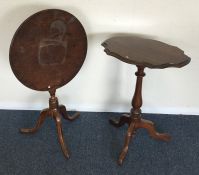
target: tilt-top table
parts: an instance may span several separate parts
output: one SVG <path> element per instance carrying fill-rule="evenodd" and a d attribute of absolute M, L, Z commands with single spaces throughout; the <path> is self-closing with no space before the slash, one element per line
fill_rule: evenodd
<path fill-rule="evenodd" d="M 137 66 L 137 71 L 135 74 L 137 77 L 136 85 L 134 95 L 132 101 L 132 108 L 129 115 L 125 114 L 118 119 L 120 120 L 112 119 L 111 118 L 110 123 L 118 128 L 126 123 L 129 125 L 128 130 L 126 134 L 125 141 L 124 145 L 119 157 L 118 163 L 121 165 L 127 153 L 129 144 L 132 137 L 136 132 L 140 128 L 146 128 L 152 138 L 157 139 L 164 141 L 169 141 L 171 137 L 165 133 L 158 133 L 155 129 L 153 122 L 141 118 L 142 94 L 142 80 L 145 75 L 144 70 L 145 67 L 152 68 L 157 68 L 161 69 L 169 67 L 177 67 L 179 68 L 184 66 L 190 62 L 190 58 L 184 54 L 184 52 L 178 48 L 155 40 L 131 36 L 126 36 L 124 37 L 115 37 L 108 39 L 101 44 L 105 49 L 104 51 L 108 54 L 126 63 L 133 64 Z"/>
<path fill-rule="evenodd" d="M 46 117 L 52 117 L 55 121 L 58 134 L 58 139 L 65 157 L 69 158 L 69 151 L 64 141 L 62 129 L 61 116 L 70 121 L 76 119 L 79 115 L 79 113 L 74 114 L 73 116 L 69 116 L 64 105 L 59 105 L 57 97 L 55 95 L 56 89 L 63 86 L 73 79 L 80 69 L 85 59 L 87 50 L 87 39 L 86 34 L 82 25 L 78 20 L 78 19 L 71 14 L 65 11 L 56 9 L 47 9 L 39 12 L 31 16 L 22 23 L 14 35 L 10 48 L 10 65 L 15 75 L 20 82 L 29 88 L 40 91 L 47 91 L 50 93 L 49 104 L 49 108 L 43 110 L 40 114 L 40 116 L 34 128 L 19 130 L 23 133 L 35 133 L 40 128 Z"/>

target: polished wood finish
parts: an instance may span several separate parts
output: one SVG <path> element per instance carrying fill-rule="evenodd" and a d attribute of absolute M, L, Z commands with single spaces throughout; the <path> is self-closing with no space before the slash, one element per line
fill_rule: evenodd
<path fill-rule="evenodd" d="M 73 79 L 80 69 L 85 59 L 87 51 L 87 37 L 83 27 L 76 17 L 69 13 L 62 10 L 50 9 L 41 11 L 31 16 L 22 23 L 16 32 L 12 40 L 10 47 L 10 64 L 13 71 L 18 80 L 23 84 L 28 87 L 35 90 L 43 91 L 47 91 L 52 88 L 56 89 L 63 86 Z"/>
<path fill-rule="evenodd" d="M 50 93 L 51 97 L 49 99 L 49 108 L 42 110 L 35 126 L 36 127 L 30 128 L 24 128 L 20 129 L 20 132 L 26 134 L 32 134 L 38 131 L 39 129 L 42 125 L 44 121 L 47 117 L 52 117 L 55 121 L 57 129 L 58 137 L 59 142 L 64 155 L 67 158 L 69 158 L 69 151 L 64 141 L 63 133 L 62 129 L 61 116 L 65 119 L 70 120 L 68 121 L 73 121 L 81 115 L 79 114 L 81 113 L 77 112 L 72 116 L 68 115 L 66 108 L 64 105 L 59 105 L 57 97 L 55 95 L 55 91 L 51 92 Z"/>
<path fill-rule="evenodd" d="M 131 139 L 136 132 L 138 128 L 144 128 L 148 131 L 150 136 L 155 139 L 158 139 L 164 141 L 168 141 L 172 138 L 167 134 L 161 134 L 156 131 L 154 126 L 153 122 L 141 118 L 142 95 L 142 82 L 143 78 L 145 75 L 144 71 L 144 67 L 136 66 L 138 67 L 138 71 L 134 74 L 137 76 L 136 86 L 134 94 L 132 101 L 132 107 L 130 115 L 123 115 L 119 120 L 111 119 L 110 122 L 113 125 L 117 127 L 119 127 L 125 124 L 126 122 L 129 126 L 125 137 L 125 142 L 122 150 L 119 157 L 118 163 L 121 165 L 127 153 L 129 144 Z"/>
<path fill-rule="evenodd" d="M 160 69 L 170 67 L 182 67 L 189 63 L 191 59 L 186 55 L 184 53 L 182 50 L 174 46 L 172 46 L 162 42 L 150 39 L 132 36 L 121 36 L 123 37 L 117 36 L 119 37 L 114 37 L 106 40 L 102 44 L 105 48 L 105 52 L 109 55 L 113 56 L 127 63 L 152 68 L 158 68 Z"/>
<path fill-rule="evenodd" d="M 62 10 L 54 9 L 47 9 L 39 12 L 31 16 L 22 23 L 16 32 L 11 43 L 10 50 L 10 65 L 15 75 L 20 82 L 31 89 L 42 91 L 47 91 L 50 93 L 49 108 L 42 110 L 34 128 L 25 128 L 20 129 L 21 133 L 35 133 L 42 125 L 46 117 L 52 117 L 56 124 L 58 139 L 65 157 L 69 159 L 69 152 L 64 140 L 62 126 L 61 117 L 70 121 L 72 121 L 79 117 L 79 113 L 74 114 L 73 116 L 69 116 L 64 105 L 59 105 L 57 97 L 55 95 L 56 90 L 66 84 L 73 79 L 80 69 L 85 59 L 87 50 L 87 37 L 83 27 L 76 17 L 69 13 Z"/>
<path fill-rule="evenodd" d="M 152 138 L 164 141 L 170 141 L 171 137 L 165 133 L 158 133 L 154 127 L 154 123 L 148 120 L 142 119 L 141 115 L 142 97 L 142 82 L 145 75 L 144 71 L 145 67 L 154 68 L 179 67 L 184 66 L 190 62 L 190 58 L 184 54 L 184 52 L 176 47 L 167 45 L 167 44 L 158 41 L 147 39 L 129 36 L 130 37 L 117 37 L 111 38 L 102 43 L 105 48 L 105 52 L 109 55 L 113 56 L 123 61 L 131 64 L 135 64 L 137 67 L 137 71 L 135 74 L 137 77 L 136 85 L 134 95 L 132 101 L 132 108 L 129 115 L 127 114 L 122 115 L 118 120 L 114 119 L 110 119 L 109 122 L 116 127 L 120 127 L 126 123 L 128 124 L 128 129 L 125 137 L 125 141 L 121 152 L 119 156 L 118 164 L 122 165 L 128 151 L 129 144 L 132 138 L 136 133 L 139 128 L 143 128 L 147 130 L 149 134 Z"/>

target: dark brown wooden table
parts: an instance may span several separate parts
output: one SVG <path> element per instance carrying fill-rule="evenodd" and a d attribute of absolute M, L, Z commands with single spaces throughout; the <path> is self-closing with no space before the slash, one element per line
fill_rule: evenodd
<path fill-rule="evenodd" d="M 76 17 L 66 11 L 55 9 L 47 9 L 39 12 L 31 16 L 22 23 L 16 32 L 11 43 L 10 50 L 10 65 L 17 79 L 23 84 L 29 88 L 40 91 L 47 91 L 50 93 L 49 104 L 49 108 L 43 110 L 40 114 L 40 116 L 34 128 L 20 129 L 21 133 L 35 133 L 39 129 L 46 118 L 51 116 L 55 121 L 58 135 L 58 139 L 65 157 L 69 158 L 69 151 L 64 141 L 61 120 L 61 116 L 70 121 L 72 121 L 78 117 L 79 117 L 79 113 L 75 113 L 73 116 L 69 116 L 64 105 L 59 105 L 58 99 L 55 95 L 56 89 L 57 89 L 63 86 L 73 79 L 80 69 L 85 59 L 87 50 L 87 37 L 83 27 Z"/>
<path fill-rule="evenodd" d="M 132 107 L 129 115 L 125 114 L 118 119 L 120 120 L 112 119 L 111 118 L 110 123 L 118 128 L 126 123 L 129 125 L 128 130 L 126 134 L 125 141 L 124 145 L 119 157 L 118 163 L 121 165 L 127 153 L 129 144 L 132 137 L 136 132 L 140 128 L 146 128 L 152 138 L 164 141 L 168 141 L 172 138 L 168 134 L 164 133 L 159 133 L 155 130 L 154 123 L 148 120 L 142 119 L 141 115 L 142 97 L 142 80 L 145 75 L 144 70 L 146 67 L 154 69 L 161 69 L 169 67 L 176 67 L 180 68 L 186 65 L 190 62 L 190 58 L 184 54 L 184 52 L 178 48 L 155 40 L 131 36 L 127 36 L 123 37 L 115 37 L 108 39 L 101 44 L 105 49 L 104 51 L 108 54 L 126 63 L 133 64 L 137 66 L 137 71 L 135 74 L 137 77 L 136 85 L 134 95 L 132 101 Z"/>

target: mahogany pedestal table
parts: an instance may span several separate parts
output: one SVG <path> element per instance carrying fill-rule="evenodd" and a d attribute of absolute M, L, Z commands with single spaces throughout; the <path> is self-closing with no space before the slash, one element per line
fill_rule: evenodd
<path fill-rule="evenodd" d="M 72 116 L 69 116 L 64 105 L 59 105 L 58 99 L 55 95 L 56 89 L 63 86 L 73 79 L 80 69 L 85 59 L 87 50 L 87 39 L 86 34 L 82 25 L 78 20 L 78 19 L 71 14 L 65 11 L 56 9 L 47 9 L 49 10 L 44 10 L 32 15 L 22 23 L 16 32 L 11 43 L 10 50 L 10 65 L 15 75 L 20 82 L 29 88 L 40 91 L 47 91 L 50 93 L 49 104 L 49 108 L 43 110 L 40 115 L 35 127 L 27 129 L 20 129 L 21 133 L 35 133 L 40 128 L 46 117 L 52 117 L 55 121 L 57 129 L 58 137 L 63 153 L 66 158 L 69 158 L 69 152 L 64 140 L 62 129 L 61 116 L 65 119 L 72 121 L 78 117 L 80 113 L 76 113 Z"/>
<path fill-rule="evenodd" d="M 109 120 L 112 125 L 119 127 L 127 123 L 129 126 L 125 138 L 125 142 L 122 150 L 119 157 L 118 163 L 121 165 L 127 153 L 129 144 L 132 137 L 136 132 L 140 128 L 145 128 L 149 133 L 152 138 L 164 141 L 169 141 L 171 137 L 165 133 L 158 133 L 155 129 L 153 122 L 141 118 L 142 94 L 142 82 L 145 75 L 144 70 L 146 67 L 151 68 L 157 68 L 161 69 L 169 67 L 180 67 L 184 66 L 190 62 L 190 58 L 184 54 L 184 52 L 178 48 L 155 40 L 147 39 L 132 36 L 118 37 L 120 36 L 108 39 L 101 44 L 105 49 L 106 54 L 110 55 L 126 63 L 133 64 L 137 66 L 137 71 L 135 74 L 137 77 L 136 85 L 134 95 L 132 101 L 132 108 L 129 115 L 125 114 L 118 119 L 120 120 L 113 119 Z"/>

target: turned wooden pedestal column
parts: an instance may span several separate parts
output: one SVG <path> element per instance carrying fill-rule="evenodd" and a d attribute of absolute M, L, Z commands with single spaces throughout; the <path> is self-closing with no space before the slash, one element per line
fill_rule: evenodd
<path fill-rule="evenodd" d="M 152 138 L 164 141 L 168 141 L 172 138 L 168 134 L 162 133 L 158 133 L 155 129 L 153 122 L 141 118 L 142 94 L 142 82 L 145 75 L 144 70 L 145 67 L 152 68 L 157 68 L 161 69 L 169 67 L 180 67 L 184 66 L 190 62 L 190 58 L 184 54 L 184 52 L 176 47 L 157 41 L 153 40 L 130 36 L 124 36 L 120 37 L 114 37 L 109 39 L 102 43 L 104 47 L 107 54 L 113 56 L 126 63 L 133 64 L 137 66 L 137 71 L 135 74 L 137 77 L 135 91 L 132 101 L 132 107 L 129 115 L 126 114 L 120 117 L 119 120 L 111 119 L 110 123 L 118 128 L 126 123 L 129 125 L 125 138 L 124 146 L 119 156 L 118 164 L 119 162 L 120 166 L 123 162 L 128 150 L 129 144 L 132 138 L 136 132 L 139 128 L 145 128 L 149 134 Z"/>
<path fill-rule="evenodd" d="M 161 134 L 156 131 L 154 126 L 153 122 L 141 118 L 142 95 L 142 84 L 143 78 L 145 75 L 144 71 L 144 67 L 138 66 L 137 65 L 138 70 L 135 74 L 137 77 L 136 86 L 134 94 L 132 101 L 132 107 L 131 111 L 129 115 L 124 115 L 118 120 L 111 119 L 110 122 L 113 125 L 117 127 L 119 127 L 125 124 L 126 123 L 129 125 L 128 130 L 125 137 L 125 142 L 122 150 L 119 157 L 118 163 L 121 165 L 127 153 L 129 144 L 132 137 L 132 136 L 136 134 L 137 129 L 142 128 L 146 128 L 149 133 L 149 134 L 152 138 L 161 140 L 165 141 L 169 141 L 171 137 L 167 134 Z"/>
<path fill-rule="evenodd" d="M 65 157 L 68 158 L 70 157 L 68 148 L 64 141 L 64 137 L 63 135 L 61 117 L 62 117 L 67 120 L 72 121 L 79 117 L 81 113 L 77 112 L 72 116 L 70 116 L 67 112 L 66 107 L 63 105 L 59 105 L 58 100 L 58 99 L 55 95 L 55 90 L 48 92 L 50 93 L 49 104 L 49 108 L 47 108 L 41 111 L 40 115 L 36 123 L 35 127 L 31 128 L 24 128 L 20 129 L 20 132 L 26 134 L 32 134 L 38 131 L 47 117 L 52 117 L 54 120 L 56 124 L 57 131 L 59 143 L 60 143 L 62 151 Z"/>
<path fill-rule="evenodd" d="M 29 88 L 40 91 L 47 91 L 50 93 L 49 104 L 49 108 L 42 110 L 34 128 L 27 128 L 20 129 L 21 133 L 35 133 L 42 125 L 46 117 L 51 117 L 55 120 L 58 135 L 58 139 L 65 157 L 69 159 L 69 152 L 64 140 L 61 118 L 63 118 L 72 121 L 78 117 L 79 113 L 74 114 L 73 116 L 69 116 L 64 105 L 59 105 L 58 98 L 54 95 L 57 89 L 65 85 L 74 78 L 79 71 L 83 64 L 86 56 L 87 48 L 87 37 L 83 27 L 76 17 L 66 11 L 55 9 L 47 9 L 34 14 L 28 18 L 20 25 L 13 38 L 10 48 L 10 65 L 17 79 L 23 84 Z"/>

